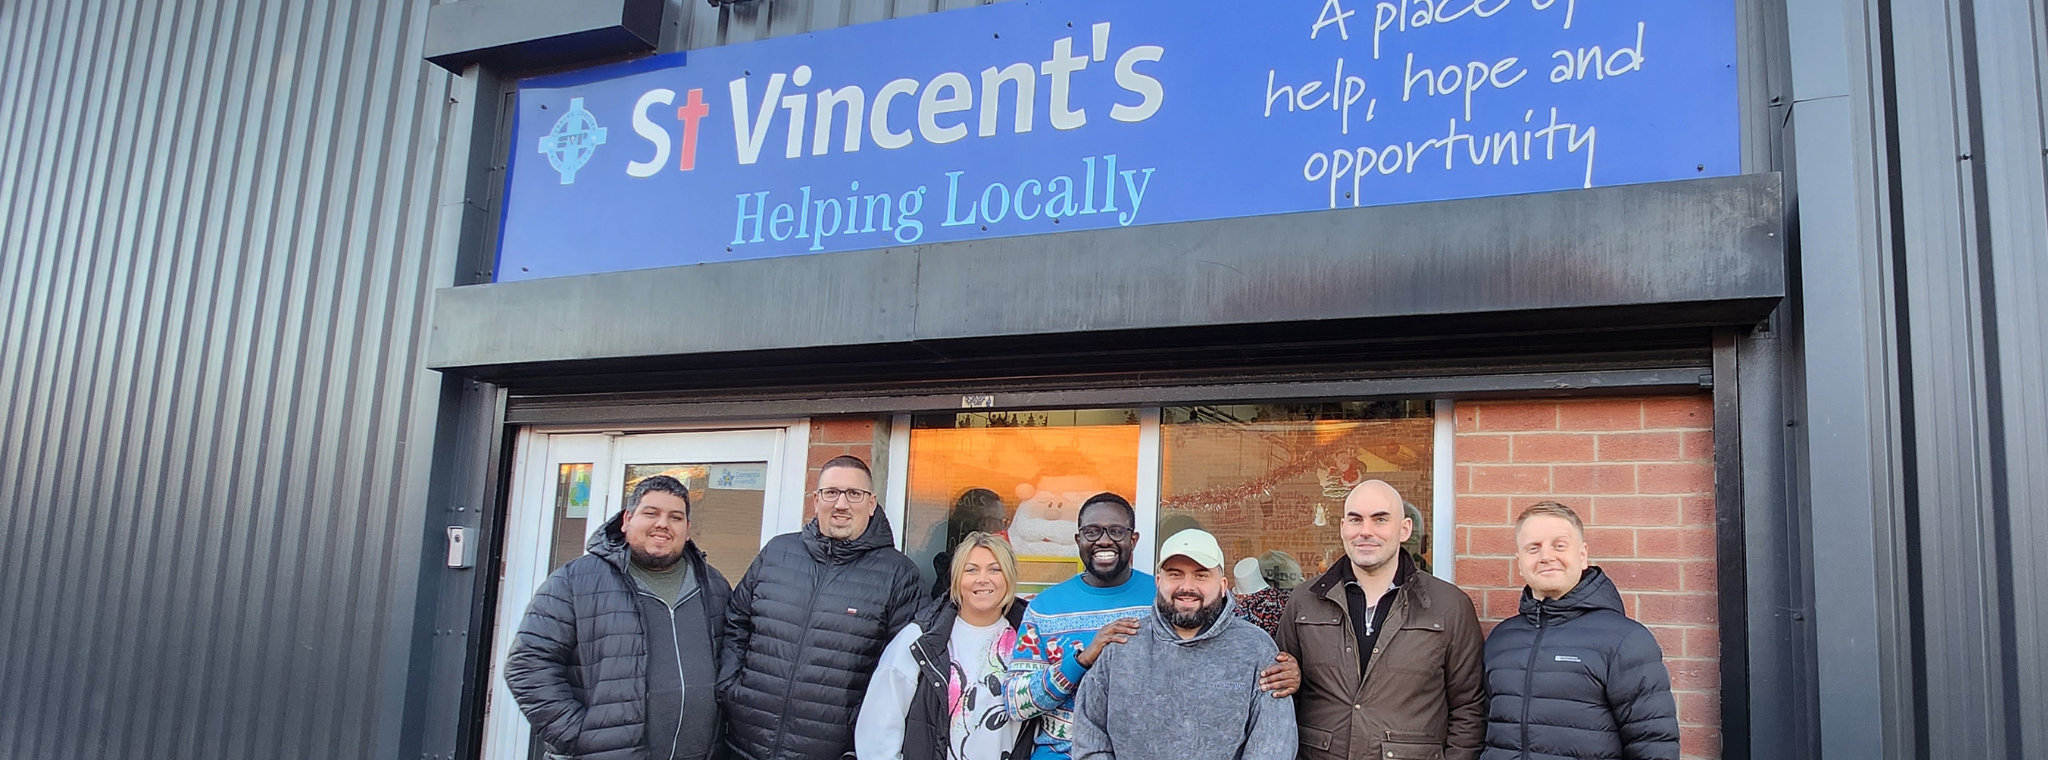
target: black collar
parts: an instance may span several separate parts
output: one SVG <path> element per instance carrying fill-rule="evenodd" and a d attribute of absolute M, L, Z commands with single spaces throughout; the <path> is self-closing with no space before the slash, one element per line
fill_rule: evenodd
<path fill-rule="evenodd" d="M 1356 582 L 1356 573 L 1355 566 L 1346 555 L 1315 581 L 1310 590 L 1317 595 L 1323 595 L 1342 584 Z M 1407 586 L 1419 569 L 1412 557 L 1404 548 L 1397 553 L 1397 571 L 1390 592 Z"/>

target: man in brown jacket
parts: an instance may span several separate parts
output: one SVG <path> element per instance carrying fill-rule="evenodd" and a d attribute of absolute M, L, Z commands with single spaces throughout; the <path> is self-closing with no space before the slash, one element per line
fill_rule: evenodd
<path fill-rule="evenodd" d="M 1484 746 L 1486 724 L 1482 637 L 1471 598 L 1455 586 L 1418 570 L 1401 545 L 1413 532 L 1413 521 L 1404 514 L 1402 498 L 1392 486 L 1377 480 L 1361 483 L 1348 494 L 1340 527 L 1346 558 L 1314 581 L 1295 587 L 1282 616 L 1277 636 L 1280 648 L 1301 661 L 1302 686 L 1295 698 L 1301 760 L 1348 760 L 1355 757 L 1391 760 L 1475 760 Z"/>

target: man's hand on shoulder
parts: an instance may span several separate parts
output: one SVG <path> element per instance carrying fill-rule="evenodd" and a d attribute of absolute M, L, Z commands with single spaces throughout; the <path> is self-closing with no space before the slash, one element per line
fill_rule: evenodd
<path fill-rule="evenodd" d="M 1132 636 L 1138 634 L 1140 621 L 1136 618 L 1126 617 L 1113 621 L 1097 631 L 1089 645 L 1077 654 L 1077 660 L 1083 668 L 1092 667 L 1106 646 L 1110 644 L 1125 643 Z"/>
<path fill-rule="evenodd" d="M 1299 664 L 1292 655 L 1281 651 L 1276 657 L 1276 664 L 1263 670 L 1260 675 L 1259 688 L 1270 693 L 1273 698 L 1282 698 L 1291 696 L 1299 689 L 1301 681 L 1301 672 Z"/>

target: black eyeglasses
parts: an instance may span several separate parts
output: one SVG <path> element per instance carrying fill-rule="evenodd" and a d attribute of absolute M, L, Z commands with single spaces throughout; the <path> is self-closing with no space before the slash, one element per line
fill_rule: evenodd
<path fill-rule="evenodd" d="M 815 491 L 815 496 L 822 502 L 835 502 L 844 499 L 849 505 L 859 505 L 865 503 L 875 495 L 871 492 L 857 489 L 822 488 Z"/>
<path fill-rule="evenodd" d="M 1112 541 L 1121 542 L 1127 540 L 1136 533 L 1132 529 L 1121 526 L 1111 526 L 1106 528 L 1098 526 L 1086 526 L 1079 529 L 1079 536 L 1085 541 L 1091 542 L 1101 540 L 1106 534 Z"/>

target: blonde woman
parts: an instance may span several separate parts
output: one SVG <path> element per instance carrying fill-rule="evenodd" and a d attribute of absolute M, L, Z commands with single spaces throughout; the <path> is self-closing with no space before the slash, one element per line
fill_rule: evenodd
<path fill-rule="evenodd" d="M 855 754 L 863 760 L 998 760 L 1028 757 L 1029 745 L 1018 755 L 1020 736 L 1027 743 L 1032 734 L 1010 720 L 1003 708 L 1002 686 L 1026 603 L 1015 595 L 1016 562 L 1008 542 L 992 533 L 971 532 L 953 549 L 948 597 L 921 620 L 906 626 L 887 646 L 868 689 L 855 726 Z"/>

